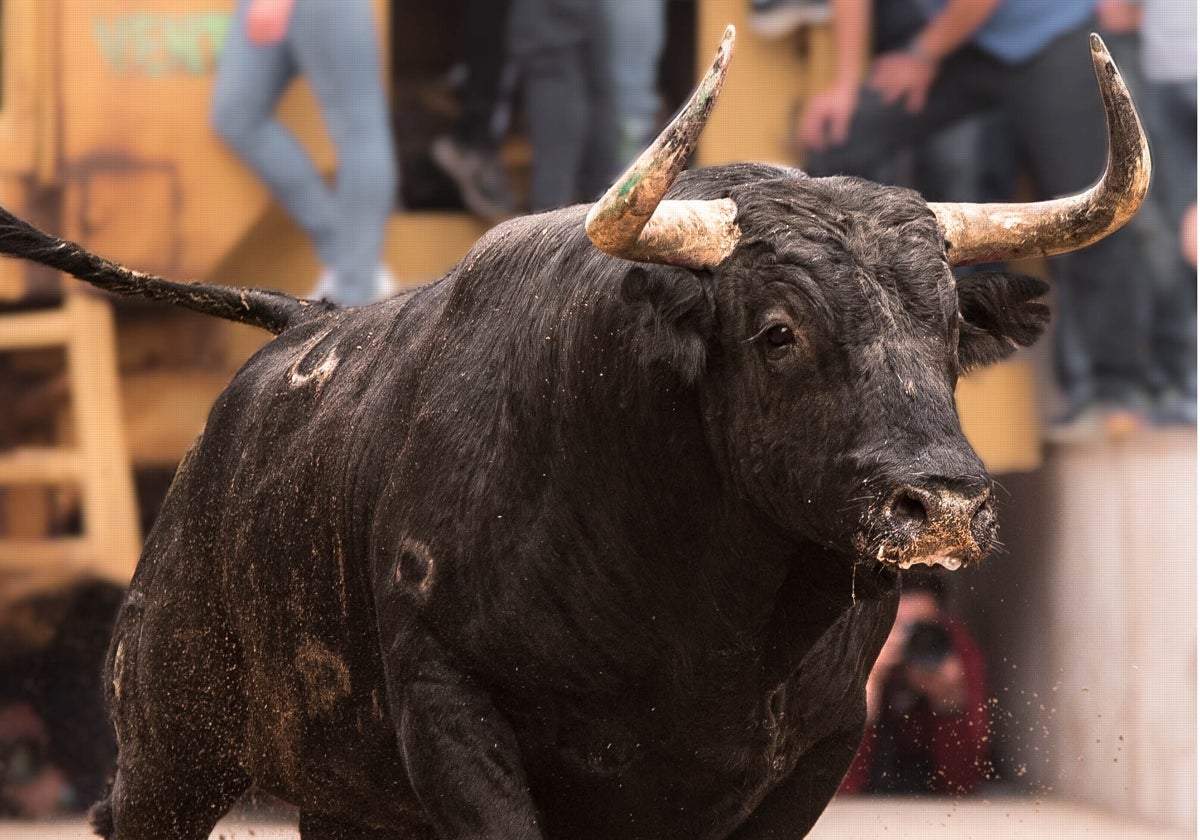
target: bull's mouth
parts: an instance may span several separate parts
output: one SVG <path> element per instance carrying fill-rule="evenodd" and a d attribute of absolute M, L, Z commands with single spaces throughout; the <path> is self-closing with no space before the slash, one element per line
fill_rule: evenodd
<path fill-rule="evenodd" d="M 996 522 L 988 491 L 968 495 L 946 490 L 934 493 L 907 487 L 903 492 L 892 495 L 882 506 L 882 511 L 863 520 L 854 541 L 854 549 L 861 558 L 875 561 L 882 565 L 906 570 L 916 566 L 940 567 L 952 572 L 981 561 L 995 544 Z"/>
<path fill-rule="evenodd" d="M 951 571 L 956 571 L 964 565 L 965 561 L 959 556 L 943 554 L 932 556 L 919 557 L 896 562 L 897 566 L 903 570 L 907 570 L 917 565 L 934 566 L 940 566 Z"/>
<path fill-rule="evenodd" d="M 969 532 L 965 534 L 941 534 L 936 537 L 927 534 L 925 539 L 887 539 L 871 544 L 864 538 L 856 541 L 860 557 L 874 561 L 884 566 L 907 570 L 916 566 L 939 567 L 953 571 L 978 563 L 987 552 Z"/>

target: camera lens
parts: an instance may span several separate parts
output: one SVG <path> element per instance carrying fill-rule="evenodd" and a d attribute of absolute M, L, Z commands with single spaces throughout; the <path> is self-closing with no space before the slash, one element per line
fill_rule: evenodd
<path fill-rule="evenodd" d="M 12 784 L 20 784 L 33 780 L 41 774 L 44 764 L 44 750 L 40 741 L 28 738 L 24 738 L 0 744 L 0 766 L 3 770 L 3 777 L 6 782 Z"/>
<path fill-rule="evenodd" d="M 911 666 L 927 670 L 937 669 L 951 652 L 951 641 L 946 631 L 937 622 L 916 622 L 910 629 L 904 649 L 904 661 Z"/>

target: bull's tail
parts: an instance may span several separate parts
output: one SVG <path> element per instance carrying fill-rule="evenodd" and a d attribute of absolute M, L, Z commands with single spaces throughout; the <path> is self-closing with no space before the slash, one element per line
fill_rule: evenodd
<path fill-rule="evenodd" d="M 177 282 L 135 271 L 100 257 L 75 244 L 45 233 L 0 207 L 0 254 L 26 259 L 63 271 L 107 291 L 178 305 L 202 313 L 256 326 L 278 334 L 294 322 L 311 303 L 277 291 Z"/>

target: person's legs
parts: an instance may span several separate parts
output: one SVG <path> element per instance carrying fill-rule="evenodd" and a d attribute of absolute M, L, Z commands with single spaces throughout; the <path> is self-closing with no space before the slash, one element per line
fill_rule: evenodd
<path fill-rule="evenodd" d="M 1153 188 L 1159 193 L 1159 201 L 1174 222 L 1179 222 L 1187 206 L 1197 201 L 1197 86 L 1193 83 L 1146 83 L 1143 110 L 1155 160 L 1156 171 L 1163 176 L 1155 179 Z"/>
<path fill-rule="evenodd" d="M 623 0 L 601 0 L 600 9 L 607 45 L 605 64 L 611 77 L 616 114 L 617 141 L 615 154 L 618 167 L 628 165 L 651 141 L 659 124 L 660 99 L 657 87 L 659 61 L 664 46 L 666 9 L 664 0 L 643 0 L 634 4 Z"/>
<path fill-rule="evenodd" d="M 1052 261 L 1056 283 L 1057 315 L 1055 352 L 1059 382 L 1070 404 L 1069 413 L 1086 406 L 1093 399 L 1131 408 L 1142 407 L 1150 376 L 1149 352 L 1151 279 L 1147 277 L 1135 231 L 1128 227 L 1089 247 Z M 1107 137 L 1106 124 L 1087 45 L 1087 25 L 1059 37 L 1029 61 L 997 72 L 995 87 L 1032 170 L 1041 199 L 1081 192 L 1098 179 L 1105 166 Z"/>
<path fill-rule="evenodd" d="M 1197 152 L 1196 131 L 1196 89 L 1194 84 L 1165 84 L 1147 83 L 1139 103 L 1150 140 L 1155 169 L 1147 205 L 1138 216 L 1151 212 L 1157 223 L 1151 256 L 1161 264 L 1164 281 L 1156 296 L 1154 312 L 1153 354 L 1166 380 L 1160 403 L 1163 420 L 1195 422 L 1197 385 L 1196 362 L 1196 271 L 1181 258 L 1180 226 L 1185 208 L 1196 201 Z"/>
<path fill-rule="evenodd" d="M 464 29 L 467 74 L 462 93 L 463 112 L 455 133 L 456 139 L 463 145 L 472 149 L 494 151 L 496 144 L 493 129 L 493 122 L 500 97 L 502 81 L 507 60 L 504 34 L 506 29 L 510 0 L 472 0 L 467 7 Z"/>
<path fill-rule="evenodd" d="M 928 201 L 947 202 L 1013 202 L 1020 163 L 1015 137 L 1001 112 L 987 112 L 965 120 L 937 133 L 915 151 L 914 172 L 916 187 Z"/>
<path fill-rule="evenodd" d="M 326 127 L 337 148 L 338 160 L 335 194 L 338 217 L 334 252 L 330 264 L 337 274 L 337 302 L 347 304 L 368 303 L 378 296 L 380 261 L 387 219 L 396 198 L 396 165 L 378 47 L 378 34 L 369 0 L 297 2 L 289 36 L 297 62 L 309 80 L 320 103 Z"/>
<path fill-rule="evenodd" d="M 250 43 L 245 30 L 246 0 L 239 0 L 234 24 L 230 28 L 216 76 L 211 108 L 211 120 L 215 129 L 266 184 L 278 200 L 310 237 L 322 261 L 330 266 L 336 253 L 337 212 L 332 195 L 295 138 L 274 116 L 275 104 L 297 71 L 287 40 L 277 45 L 259 46 Z"/>
<path fill-rule="evenodd" d="M 584 54 L 584 68 L 588 107 L 586 138 L 577 178 L 578 200 L 591 201 L 599 198 L 619 175 L 626 162 L 618 159 L 617 152 L 620 135 L 615 96 L 615 81 L 610 64 L 611 48 L 609 41 L 611 35 L 602 24 L 601 2 L 597 2 L 590 10 L 594 24 L 591 28 L 591 36 L 580 47 Z"/>
<path fill-rule="evenodd" d="M 579 45 L 540 52 L 527 57 L 522 64 L 522 84 L 527 124 L 533 151 L 533 162 L 530 185 L 530 209 L 535 212 L 561 207 L 575 200 L 577 179 L 587 138 L 589 111 L 584 55 Z"/>
<path fill-rule="evenodd" d="M 926 107 L 919 113 L 911 114 L 900 104 L 886 104 L 869 88 L 862 89 L 846 143 L 820 152 L 809 152 L 803 168 L 817 177 L 840 174 L 871 178 L 881 163 L 888 161 L 901 149 L 921 144 L 936 132 L 990 106 L 977 83 L 981 73 L 986 72 L 987 59 L 971 47 L 958 52 L 944 64 L 929 92 Z"/>
<path fill-rule="evenodd" d="M 508 62 L 504 37 L 511 0 L 472 0 L 467 7 L 463 30 L 465 46 L 466 77 L 461 94 L 463 111 L 453 134 L 436 137 L 430 145 L 430 157 L 455 184 L 467 209 L 485 220 L 498 221 L 513 214 L 515 205 L 507 175 L 499 159 L 498 150 L 503 129 L 500 118 L 502 101 L 510 91 L 505 90 L 504 78 Z"/>

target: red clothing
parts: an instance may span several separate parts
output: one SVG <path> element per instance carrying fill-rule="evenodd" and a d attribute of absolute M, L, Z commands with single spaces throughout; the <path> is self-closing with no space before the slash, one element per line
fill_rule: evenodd
<path fill-rule="evenodd" d="M 854 793 L 872 790 L 873 764 L 877 757 L 877 739 L 882 726 L 890 726 L 896 745 L 895 754 L 902 760 L 919 754 L 931 771 L 927 784 L 929 791 L 953 794 L 969 793 L 974 790 L 989 770 L 988 714 L 986 690 L 985 662 L 981 651 L 961 620 L 947 616 L 938 621 L 949 637 L 952 649 L 962 660 L 968 697 L 961 712 L 947 715 L 936 715 L 924 700 L 917 702 L 908 713 L 890 718 L 867 728 L 858 751 L 839 789 L 839 793 Z M 888 677 L 885 682 L 882 717 L 892 706 L 900 680 Z"/>

